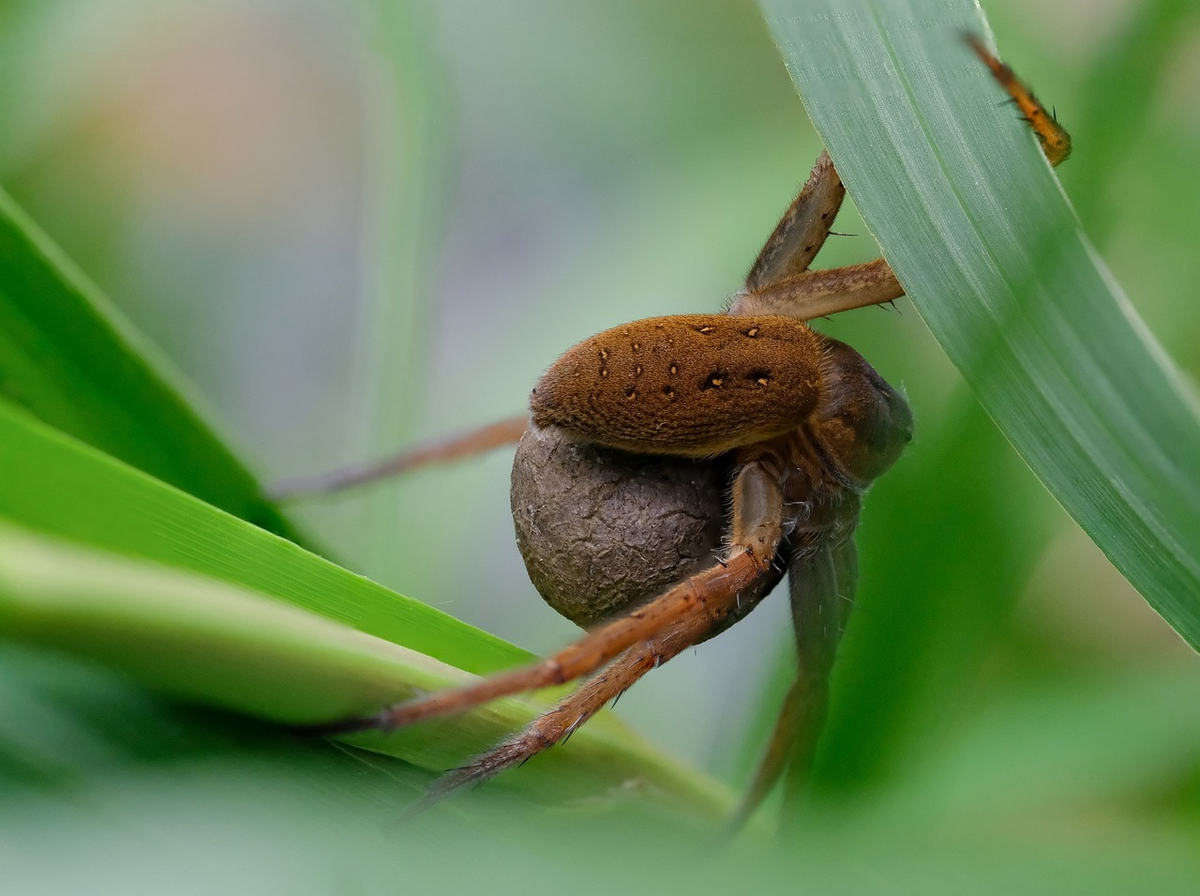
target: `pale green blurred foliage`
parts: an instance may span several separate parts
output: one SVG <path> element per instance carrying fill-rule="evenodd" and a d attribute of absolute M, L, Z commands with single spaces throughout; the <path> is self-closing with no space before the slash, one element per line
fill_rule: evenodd
<path fill-rule="evenodd" d="M 521 411 L 530 384 L 561 349 L 599 329 L 639 316 L 716 309 L 738 281 L 820 148 L 752 1 L 555 2 L 450 0 L 385 17 L 369 3 L 9 2 L 0 5 L 0 177 L 0 182 L 199 385 L 219 422 L 268 480 L 319 470 Z M 954 642 L 963 655 L 928 658 L 927 691 L 906 697 L 910 723 L 883 728 L 898 744 L 890 766 L 920 768 L 928 779 L 1000 748 L 992 737 L 1040 737 L 1058 707 L 1087 703 L 1088 732 L 1125 728 L 1104 701 L 1174 668 L 1197 672 L 1197 661 L 1041 489 L 977 410 L 909 304 L 901 300 L 897 314 L 870 308 L 821 327 L 860 348 L 890 380 L 904 384 L 921 426 L 909 455 L 867 500 L 861 542 L 865 573 L 860 615 L 872 615 L 871 593 L 894 586 L 911 588 L 912 614 L 895 628 L 939 625 L 920 600 L 928 577 L 956 604 L 980 600 L 972 589 L 1003 580 L 1010 599 L 979 610 L 984 619 Z M 1164 46 L 1161 78 L 1132 130 L 1106 118 L 1092 85 L 1140 11 L 1136 2 L 998 3 L 988 10 L 1003 54 L 1075 132 L 1076 155 L 1060 172 L 1099 248 L 1153 330 L 1186 371 L 1200 372 L 1200 253 L 1200 120 L 1197 16 Z M 305 508 L 302 516 L 351 567 L 536 651 L 572 638 L 573 629 L 540 605 L 513 550 L 504 455 L 382 486 L 376 498 L 347 497 Z M 720 774 L 743 776 L 762 736 L 757 706 L 791 634 L 779 598 L 734 631 L 656 673 L 621 702 L 622 716 Z M 1200 743 L 1139 773 L 1116 760 L 1089 768 L 1046 829 L 1126 824 L 1137 812 L 1168 808 L 1200 823 Z M 864 261 L 878 252 L 851 208 L 820 264 Z M 1005 566 L 944 575 L 931 563 L 985 538 Z M 954 484 L 991 476 L 996 503 L 981 509 L 960 500 Z M 915 557 L 896 548 L 896 529 L 919 522 L 927 553 Z M 418 193 L 425 213 L 414 225 L 390 218 Z M 833 789 L 854 789 L 857 771 L 830 772 Z M 878 675 L 884 693 L 890 670 L 855 669 L 849 676 Z M 963 436 L 943 445 L 936 435 L 958 426 Z M 861 777 L 886 776 L 868 761 Z M 834 732 L 850 744 L 857 728 Z"/>

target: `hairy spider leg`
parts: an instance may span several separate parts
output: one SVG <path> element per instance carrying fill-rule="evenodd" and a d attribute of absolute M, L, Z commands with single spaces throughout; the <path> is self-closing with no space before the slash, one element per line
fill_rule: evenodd
<path fill-rule="evenodd" d="M 753 292 L 774 283 L 805 272 L 824 244 L 845 196 L 845 189 L 828 153 L 823 149 L 815 163 L 805 184 L 783 215 L 748 272 L 745 282 L 745 291 Z"/>
<path fill-rule="evenodd" d="M 271 490 L 272 497 L 278 500 L 289 500 L 301 497 L 336 492 L 405 473 L 420 467 L 465 458 L 518 442 L 530 424 L 528 414 L 491 423 L 483 427 L 443 439 L 434 440 L 412 446 L 389 458 L 363 465 L 350 466 L 312 477 L 284 481 Z"/>
<path fill-rule="evenodd" d="M 815 759 L 817 742 L 822 731 L 829 704 L 829 680 L 837 650 L 851 610 L 857 585 L 857 554 L 852 534 L 860 503 L 854 499 L 842 510 L 846 524 L 841 531 L 808 533 L 808 543 L 794 546 L 788 570 L 790 599 L 797 647 L 797 676 L 786 695 L 770 739 L 746 793 L 726 827 L 731 834 L 742 826 L 766 797 L 786 767 L 789 771 L 789 794 L 795 794 L 807 780 Z"/>
<path fill-rule="evenodd" d="M 755 291 L 739 293 L 732 303 L 727 313 L 740 316 L 783 315 L 809 320 L 859 308 L 888 303 L 904 296 L 904 290 L 886 260 L 879 258 L 870 262 L 830 269 L 810 270 L 765 285 Z"/>
<path fill-rule="evenodd" d="M 827 270 L 809 271 L 808 267 L 826 239 L 844 197 L 844 187 L 827 152 L 822 151 L 804 187 L 783 216 L 752 267 L 742 291 L 735 296 L 727 313 L 744 316 L 782 314 L 808 320 L 852 309 L 887 303 L 903 296 L 904 291 L 889 264 L 882 258 L 868 263 Z M 1013 100 L 1036 135 L 1044 153 L 1053 167 L 1059 165 L 1071 154 L 1071 136 L 1025 84 L 972 33 L 963 38 Z"/>
<path fill-rule="evenodd" d="M 1021 112 L 1023 118 L 1033 130 L 1045 155 L 1052 166 L 1056 167 L 1069 157 L 1072 147 L 1070 135 L 1066 130 L 1035 96 L 1030 88 L 1017 78 L 1011 67 L 1001 61 L 988 49 L 977 35 L 969 33 L 964 35 L 964 39 L 972 50 L 989 69 L 994 77 L 1010 96 Z"/>
<path fill-rule="evenodd" d="M 711 618 L 699 608 L 693 608 L 661 632 L 629 648 L 555 707 L 537 719 L 517 734 L 474 758 L 462 767 L 449 771 L 433 782 L 422 799 L 413 808 L 414 812 L 422 810 L 460 787 L 482 783 L 502 771 L 521 764 L 546 749 L 563 741 L 609 702 L 616 699 L 646 674 L 707 637 L 713 626 Z"/>
<path fill-rule="evenodd" d="M 785 212 L 748 273 L 743 289 L 733 299 L 726 313 L 737 316 L 781 314 L 806 320 L 866 306 L 889 302 L 904 295 L 903 290 L 891 269 L 883 259 L 863 264 L 825 270 L 809 271 L 809 266 L 827 239 L 845 196 L 845 188 L 828 153 L 822 150 L 804 186 Z"/>

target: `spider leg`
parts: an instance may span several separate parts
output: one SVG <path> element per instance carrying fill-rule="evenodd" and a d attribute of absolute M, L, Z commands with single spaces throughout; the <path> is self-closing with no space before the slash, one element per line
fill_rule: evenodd
<path fill-rule="evenodd" d="M 736 296 L 727 313 L 735 315 L 784 314 L 807 320 L 870 305 L 886 303 L 902 296 L 905 292 L 886 261 L 882 258 L 868 263 L 829 270 L 809 271 L 808 266 L 825 240 L 846 192 L 827 152 L 822 152 L 803 190 L 789 208 L 766 243 L 747 278 L 744 289 Z M 972 33 L 963 38 L 1011 98 L 1033 130 L 1051 166 L 1060 165 L 1071 153 L 1071 136 L 1025 84 Z"/>
<path fill-rule="evenodd" d="M 270 495 L 277 500 L 289 500 L 301 497 L 335 492 L 404 473 L 421 466 L 455 460 L 481 453 L 519 441 L 528 426 L 528 416 L 507 419 L 461 434 L 412 446 L 389 458 L 363 465 L 351 466 L 315 476 L 284 481 L 275 486 Z"/>
<path fill-rule="evenodd" d="M 814 549 L 796 551 L 789 567 L 789 586 L 796 639 L 798 674 L 786 696 L 768 745 L 743 800 L 731 819 L 727 829 L 732 833 L 745 823 L 769 793 L 785 768 L 789 771 L 789 798 L 802 788 L 811 770 L 829 705 L 829 679 L 838 645 L 847 620 L 857 582 L 857 555 L 852 537 L 835 535 L 817 541 Z"/>
<path fill-rule="evenodd" d="M 750 785 L 736 810 L 726 823 L 726 830 L 731 834 L 742 828 L 772 789 L 788 764 L 798 732 L 802 726 L 801 713 L 815 705 L 813 695 L 805 693 L 798 678 L 788 690 L 766 749 L 756 769 Z"/>
<path fill-rule="evenodd" d="M 1055 167 L 1067 159 L 1072 148 L 1070 135 L 1066 130 L 1035 96 L 1030 88 L 1019 80 L 1011 68 L 999 60 L 984 44 L 978 36 L 970 33 L 964 35 L 964 39 L 975 54 L 989 69 L 993 76 L 1010 96 L 1021 112 L 1023 118 L 1033 130 L 1050 164 Z"/>
<path fill-rule="evenodd" d="M 727 312 L 732 315 L 782 314 L 806 320 L 860 307 L 888 302 L 903 295 L 903 290 L 885 260 L 829 270 L 810 271 L 808 267 L 825 242 L 845 196 L 845 188 L 827 152 L 822 150 L 805 185 L 789 207 L 768 239 L 747 276 L 745 286 L 734 299 Z"/>
<path fill-rule="evenodd" d="M 827 152 L 822 150 L 804 186 L 789 207 L 764 245 L 746 278 L 745 291 L 751 292 L 806 271 L 824 243 L 844 198 L 845 189 Z"/>
<path fill-rule="evenodd" d="M 807 320 L 857 308 L 889 302 L 904 295 L 904 290 L 886 261 L 880 258 L 871 262 L 832 269 L 807 271 L 767 284 L 752 292 L 742 292 L 736 297 L 728 310 L 728 314 L 749 316 L 767 314 L 787 315 Z"/>
<path fill-rule="evenodd" d="M 460 712 L 489 701 L 516 693 L 565 683 L 597 671 L 633 645 L 653 639 L 688 618 L 704 618 L 706 630 L 719 625 L 737 610 L 738 594 L 769 570 L 782 538 L 783 500 L 781 488 L 783 460 L 771 441 L 740 449 L 733 487 L 733 518 L 730 550 L 723 563 L 717 563 L 679 583 L 661 596 L 617 619 L 597 627 L 575 643 L 539 662 L 491 676 L 464 687 L 446 690 L 402 703 L 372 716 L 348 719 L 305 729 L 313 734 L 333 734 L 378 728 L 386 731 L 432 718 Z"/>
<path fill-rule="evenodd" d="M 436 780 L 412 810 L 420 811 L 461 787 L 478 784 L 509 768 L 519 765 L 546 749 L 565 740 L 610 701 L 614 701 L 644 675 L 705 638 L 713 625 L 706 613 L 696 608 L 659 634 L 628 649 L 573 693 L 517 734 L 479 755 L 463 766 L 449 771 Z"/>

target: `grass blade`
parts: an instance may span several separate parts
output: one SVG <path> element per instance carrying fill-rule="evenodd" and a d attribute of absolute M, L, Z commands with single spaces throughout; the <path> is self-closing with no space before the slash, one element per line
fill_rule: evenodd
<path fill-rule="evenodd" d="M 195 399 L 182 384 L 182 378 L 4 192 L 0 190 L 0 395 L 27 408 L 47 423 L 216 506 L 274 532 L 294 539 L 297 535 L 290 523 L 263 496 L 255 479 L 193 408 Z"/>
<path fill-rule="evenodd" d="M 984 29 L 976 6 L 969 2 L 830 0 L 803 3 L 763 0 L 767 18 L 798 88 L 867 223 L 933 333 L 977 394 L 982 404 L 1040 479 L 1146 599 L 1194 648 L 1200 645 L 1200 413 L 1194 394 L 1153 339 L 1094 251 L 1025 126 L 1014 119 L 998 88 L 960 41 L 962 31 Z"/>
<path fill-rule="evenodd" d="M 529 658 L 529 654 L 419 602 L 404 597 L 157 480 L 42 424 L 22 411 L 0 402 L 0 470 L 0 516 L 20 525 L 91 546 L 209 576 L 271 596 L 479 675 Z"/>
<path fill-rule="evenodd" d="M 105 555 L 0 524 L 0 630 L 8 636 L 98 661 L 164 693 L 282 723 L 314 722 L 367 711 L 414 694 L 462 683 L 470 676 L 430 658 L 245 589 L 141 561 Z M 610 720 L 578 732 L 568 751 L 556 751 L 526 786 L 558 799 L 618 787 L 632 776 L 646 779 L 660 795 L 688 810 L 717 819 L 731 806 L 731 795 L 715 782 L 678 766 Z M 435 770 L 455 766 L 532 718 L 542 707 L 527 698 L 495 701 L 482 710 L 387 735 L 356 735 L 349 741 Z"/>

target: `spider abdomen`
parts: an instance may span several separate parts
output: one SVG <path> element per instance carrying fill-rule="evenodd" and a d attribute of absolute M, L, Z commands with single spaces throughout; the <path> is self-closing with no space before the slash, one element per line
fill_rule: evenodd
<path fill-rule="evenodd" d="M 682 315 L 642 320 L 609 329 L 571 348 L 552 365 L 535 387 L 531 399 L 532 418 L 540 426 L 558 425 L 597 445 L 635 452 L 699 457 L 713 455 L 782 434 L 804 422 L 816 407 L 820 385 L 821 338 L 798 319 L 780 316 L 736 317 L 721 315 Z"/>

